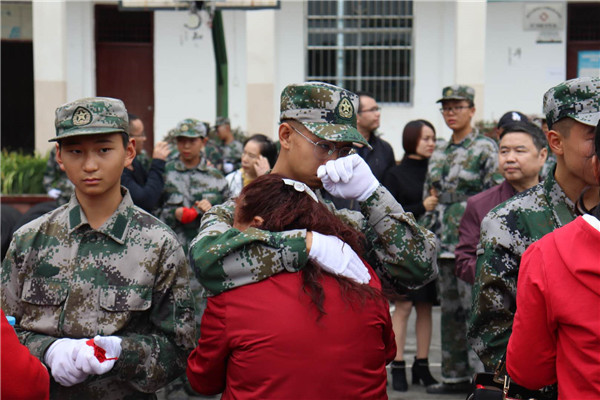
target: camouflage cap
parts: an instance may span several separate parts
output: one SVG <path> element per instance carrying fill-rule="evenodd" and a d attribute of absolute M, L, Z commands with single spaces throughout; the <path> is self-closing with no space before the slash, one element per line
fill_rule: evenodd
<path fill-rule="evenodd" d="M 215 127 L 217 127 L 223 125 L 230 125 L 230 119 L 226 117 L 218 116 L 215 123 Z"/>
<path fill-rule="evenodd" d="M 191 118 L 187 118 L 179 122 L 174 130 L 174 137 L 185 137 L 196 138 L 201 137 L 203 138 L 207 136 L 207 131 L 206 126 L 203 122 L 196 119 Z"/>
<path fill-rule="evenodd" d="M 443 88 L 442 93 L 443 97 L 436 102 L 437 103 L 448 100 L 466 100 L 474 103 L 475 92 L 473 88 L 465 85 L 454 85 Z"/>
<path fill-rule="evenodd" d="M 564 82 L 550 89 L 544 94 L 543 103 L 543 109 L 546 116 L 548 127 L 551 129 L 554 123 L 563 118 L 568 117 L 586 125 L 596 126 L 600 118 L 600 78 L 596 77 L 581 77 Z"/>
<path fill-rule="evenodd" d="M 358 96 L 351 92 L 340 87 L 321 82 L 307 82 L 299 84 L 291 84 L 285 87 L 281 94 L 280 115 L 280 120 L 293 119 L 301 123 L 310 131 L 319 138 L 336 142 L 349 142 L 360 143 L 370 147 L 368 143 L 356 128 L 356 111 L 358 107 Z"/>
<path fill-rule="evenodd" d="M 100 134 L 117 133 L 121 132 L 129 134 L 129 127 L 128 114 L 124 104 L 121 100 L 112 98 L 100 97 L 80 99 L 63 105 L 57 108 L 55 112 L 55 119 L 56 137 L 49 140 L 50 142 L 60 140 L 69 137 L 85 135 Z"/>

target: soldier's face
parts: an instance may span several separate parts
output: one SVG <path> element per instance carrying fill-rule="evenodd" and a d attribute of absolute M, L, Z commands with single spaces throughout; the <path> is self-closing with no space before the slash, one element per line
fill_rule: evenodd
<path fill-rule="evenodd" d="M 124 147 L 121 134 L 113 133 L 66 138 L 61 140 L 61 147 L 57 152 L 57 161 L 75 187 L 78 195 L 99 196 L 109 192 L 120 190 L 120 178 L 124 168 L 130 165 L 135 155 L 134 145 L 130 142 Z"/>
<path fill-rule="evenodd" d="M 560 169 L 565 178 L 561 185 L 566 183 L 571 184 L 576 182 L 583 186 L 588 185 L 596 186 L 597 184 L 593 173 L 592 158 L 594 154 L 595 147 L 594 143 L 595 131 L 595 127 L 583 124 L 578 122 L 574 122 L 568 135 L 562 135 L 562 158 L 559 162 L 565 167 Z"/>
<path fill-rule="evenodd" d="M 509 132 L 504 135 L 501 140 L 499 146 L 499 165 L 500 171 L 506 180 L 519 190 L 530 187 L 537 183 L 540 170 L 543 166 L 546 159 L 547 151 L 545 148 L 538 151 L 533 142 L 532 138 L 528 134 L 521 132 Z"/>
<path fill-rule="evenodd" d="M 330 156 L 324 157 L 317 155 L 322 153 L 319 149 L 315 149 L 315 143 L 323 140 L 312 133 L 302 124 L 295 122 L 289 122 L 281 125 L 289 126 L 283 139 L 285 144 L 282 141 L 282 149 L 284 149 L 286 155 L 279 164 L 280 169 L 273 170 L 288 177 L 305 183 L 312 188 L 318 188 L 322 187 L 322 182 L 317 176 L 317 170 L 319 166 L 325 164 L 327 161 L 338 158 L 338 152 L 336 151 Z M 352 143 L 342 142 L 333 142 L 336 148 L 348 147 Z M 293 129 L 291 124 L 295 124 L 293 126 L 298 132 Z"/>
<path fill-rule="evenodd" d="M 186 164 L 192 164 L 200 162 L 200 156 L 201 152 L 204 147 L 204 140 L 201 138 L 193 138 L 180 136 L 176 138 L 178 151 L 179 151 L 181 160 Z"/>
<path fill-rule="evenodd" d="M 442 110 L 448 110 L 441 112 L 448 127 L 454 131 L 459 131 L 470 126 L 472 118 L 475 112 L 475 107 L 470 107 L 468 101 L 464 100 L 447 100 L 442 102 Z"/>

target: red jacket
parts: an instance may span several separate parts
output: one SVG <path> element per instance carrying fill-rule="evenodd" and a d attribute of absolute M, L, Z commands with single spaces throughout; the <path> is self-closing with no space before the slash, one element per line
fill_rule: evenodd
<path fill-rule="evenodd" d="M 41 400 L 49 398 L 49 392 L 50 384 L 48 371 L 45 367 L 37 358 L 30 354 L 28 348 L 21 344 L 13 328 L 8 322 L 3 311 L 1 311 L 1 324 L 0 341 L 1 345 L 0 368 L 1 372 L 0 393 L 0 399 L 21 400 Z"/>
<path fill-rule="evenodd" d="M 507 352 L 507 372 L 515 382 L 528 388 L 537 389 L 558 381 L 559 399 L 600 399 L 600 221 L 593 217 L 586 215 L 556 230 L 530 246 L 524 254 L 520 267 L 517 290 L 517 310 Z"/>
<path fill-rule="evenodd" d="M 195 390 L 207 396 L 225 391 L 221 399 L 386 399 L 386 364 L 395 358 L 396 349 L 388 305 L 385 300 L 366 300 L 364 305 L 350 303 L 342 298 L 338 282 L 326 274 L 321 281 L 325 294 L 324 309 L 327 314 L 317 321 L 317 314 L 309 296 L 302 291 L 302 275 L 298 273 L 281 273 L 260 282 L 240 287 L 210 298 L 201 322 L 201 337 L 197 347 L 188 358 L 187 377 Z M 379 279 L 370 267 L 371 279 L 370 286 L 380 289 Z"/>

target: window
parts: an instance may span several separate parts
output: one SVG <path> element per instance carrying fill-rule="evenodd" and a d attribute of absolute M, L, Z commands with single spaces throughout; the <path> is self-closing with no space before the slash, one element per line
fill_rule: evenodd
<path fill-rule="evenodd" d="M 412 67 L 413 50 L 412 43 L 413 9 L 411 1 L 367 0 L 308 0 L 307 80 L 316 80 L 338 85 L 355 92 L 365 91 L 371 93 L 380 102 L 409 103 L 411 99 L 413 78 Z"/>

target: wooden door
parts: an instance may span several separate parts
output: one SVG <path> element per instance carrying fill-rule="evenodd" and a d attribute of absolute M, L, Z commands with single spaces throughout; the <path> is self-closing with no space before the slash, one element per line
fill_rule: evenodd
<path fill-rule="evenodd" d="M 96 33 L 96 95 L 118 98 L 124 102 L 128 112 L 139 116 L 144 124 L 146 136 L 145 149 L 151 154 L 154 141 L 154 132 L 153 128 L 154 116 L 153 26 L 153 13 L 140 11 L 121 11 L 115 6 L 96 5 L 95 9 Z"/>

